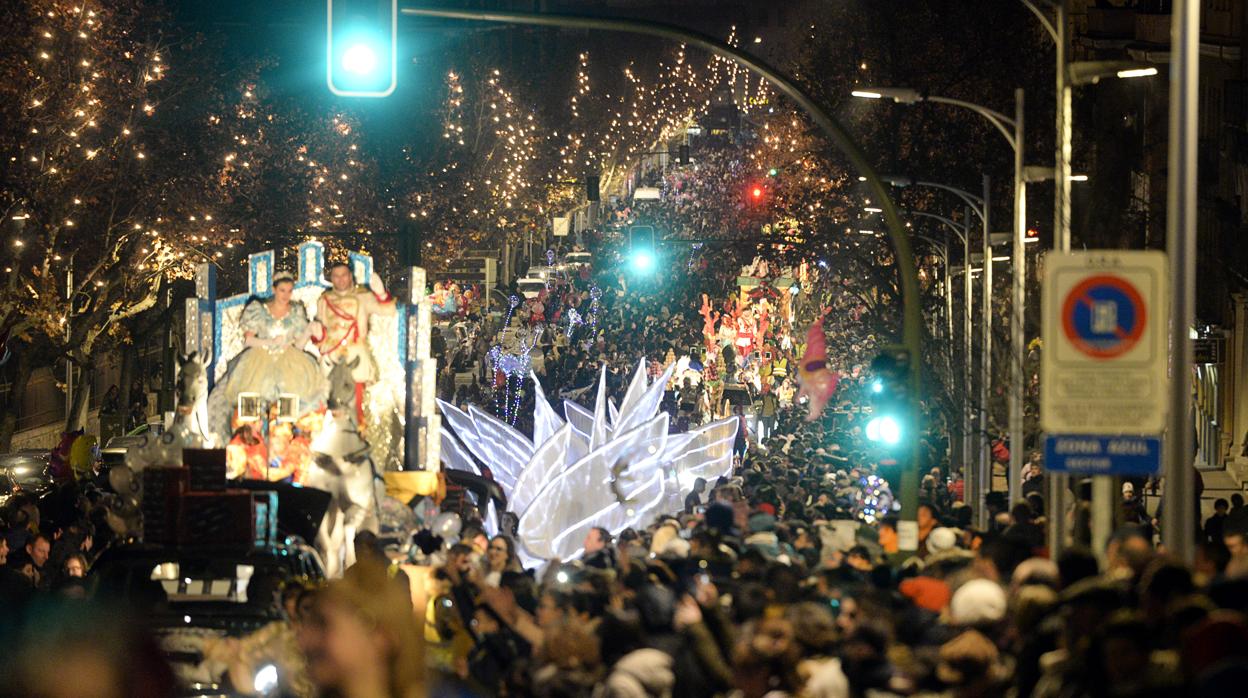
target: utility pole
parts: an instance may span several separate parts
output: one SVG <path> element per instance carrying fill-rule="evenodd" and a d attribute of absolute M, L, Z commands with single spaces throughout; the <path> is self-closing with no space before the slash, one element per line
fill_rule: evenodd
<path fill-rule="evenodd" d="M 1066 81 L 1066 59 L 1067 43 L 1066 0 L 1058 0 L 1054 6 L 1053 38 L 1055 42 L 1056 68 L 1055 150 L 1054 247 L 1060 254 L 1071 250 L 1070 228 L 1071 154 L 1072 132 L 1071 118 L 1072 92 Z M 1065 546 L 1067 501 L 1069 492 L 1067 475 L 1049 472 L 1046 479 L 1047 527 L 1047 542 L 1054 560 Z"/>
<path fill-rule="evenodd" d="M 1197 197 L 1200 13 L 1200 0 L 1174 0 L 1172 14 L 1169 138 L 1167 196 L 1167 246 L 1169 255 L 1172 295 L 1170 352 L 1171 400 L 1166 440 L 1164 511 L 1161 531 L 1167 551 L 1186 564 L 1191 564 L 1195 556 L 1195 518 L 1191 384 L 1192 347 L 1189 334 L 1194 319 Z"/>
<path fill-rule="evenodd" d="M 1008 479 L 1009 502 L 1011 506 L 1021 498 L 1021 475 L 1025 438 L 1024 397 L 1028 383 L 1025 371 L 1025 344 L 1024 325 L 1025 321 L 1026 241 L 1026 186 L 1023 173 L 1025 152 L 1024 135 L 1024 94 L 1022 89 L 1015 89 L 1014 143 L 1014 217 L 1012 269 L 1011 336 L 1011 376 L 1009 414 L 1010 452 Z M 990 250 L 986 263 L 991 263 Z"/>
<path fill-rule="evenodd" d="M 982 212 L 984 269 L 981 284 L 982 304 L 981 375 L 978 417 L 979 447 L 977 487 L 972 494 L 972 512 L 978 526 L 985 530 L 988 523 L 985 510 L 985 494 L 992 491 L 991 442 L 988 429 L 991 415 L 989 386 L 992 379 L 993 312 L 992 307 L 993 270 L 990 221 L 991 201 L 990 177 L 986 173 L 983 177 L 983 197 Z"/>

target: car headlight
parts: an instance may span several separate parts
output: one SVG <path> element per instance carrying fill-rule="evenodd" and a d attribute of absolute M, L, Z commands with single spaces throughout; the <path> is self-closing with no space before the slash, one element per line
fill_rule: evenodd
<path fill-rule="evenodd" d="M 279 684 L 277 667 L 272 664 L 267 664 L 260 668 L 254 676 L 253 684 L 253 688 L 256 694 L 263 696 L 269 695 L 275 692 Z"/>

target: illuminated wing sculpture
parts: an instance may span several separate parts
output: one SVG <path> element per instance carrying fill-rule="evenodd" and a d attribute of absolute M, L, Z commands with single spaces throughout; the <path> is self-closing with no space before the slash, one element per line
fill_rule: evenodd
<path fill-rule="evenodd" d="M 534 373 L 530 372 L 530 377 L 533 383 L 535 392 L 534 435 L 533 442 L 536 446 L 542 444 L 555 435 L 564 424 L 564 420 L 560 418 L 549 402 L 541 385 L 540 381 Z"/>
<path fill-rule="evenodd" d="M 539 383 L 536 388 L 535 441 L 481 410 L 470 406 L 467 413 L 439 400 L 446 424 L 456 435 L 443 434 L 447 467 L 469 470 L 476 467 L 473 458 L 488 467 L 507 497 L 509 509 L 519 518 L 519 551 L 527 566 L 555 558 L 567 560 L 580 554 L 585 533 L 596 525 L 615 533 L 627 528 L 647 525 L 658 515 L 679 512 L 698 477 L 710 483 L 732 473 L 732 446 L 739 426 L 736 417 L 709 423 L 682 434 L 669 434 L 669 416 L 658 411 L 665 388 L 677 368 L 675 363 L 653 382 L 648 382 L 645 362 L 640 363 L 617 411 L 607 396 L 605 372 L 601 373 L 593 412 L 572 401 L 564 400 L 565 422 L 550 408 Z"/>
<path fill-rule="evenodd" d="M 661 467 L 662 445 L 667 433 L 667 418 L 659 415 L 646 424 L 609 441 L 557 476 L 546 485 L 521 516 L 518 531 L 521 544 L 533 555 L 545 559 L 571 559 L 580 554 L 585 534 L 596 525 L 615 532 L 648 521 L 664 498 L 665 477 Z"/>

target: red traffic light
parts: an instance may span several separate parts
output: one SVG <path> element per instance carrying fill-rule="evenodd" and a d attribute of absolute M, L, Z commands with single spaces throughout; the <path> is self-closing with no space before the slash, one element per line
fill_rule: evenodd
<path fill-rule="evenodd" d="M 766 189 L 761 185 L 756 184 L 749 186 L 748 193 L 750 199 L 755 202 L 761 201 L 764 197 L 766 193 Z"/>

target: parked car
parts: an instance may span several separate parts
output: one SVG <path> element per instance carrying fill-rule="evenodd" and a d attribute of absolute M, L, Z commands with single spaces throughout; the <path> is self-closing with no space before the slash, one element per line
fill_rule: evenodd
<path fill-rule="evenodd" d="M 240 695 L 230 687 L 225 666 L 204 658 L 204 647 L 209 638 L 240 638 L 283 618 L 273 598 L 258 599 L 248 593 L 254 580 L 323 579 L 324 569 L 318 553 L 300 539 L 288 538 L 284 543 L 263 548 L 247 547 L 125 545 L 105 551 L 92 569 L 94 582 L 91 592 L 96 597 L 123 601 L 142 611 L 180 681 L 180 696 L 221 696 Z M 256 676 L 256 681 L 282 680 L 267 668 L 265 676 Z"/>
<path fill-rule="evenodd" d="M 0 455 L 0 506 L 15 492 L 28 492 L 38 496 L 51 489 L 53 481 L 48 469 L 50 455 L 47 451 L 37 450 L 20 450 L 12 453 Z"/>

